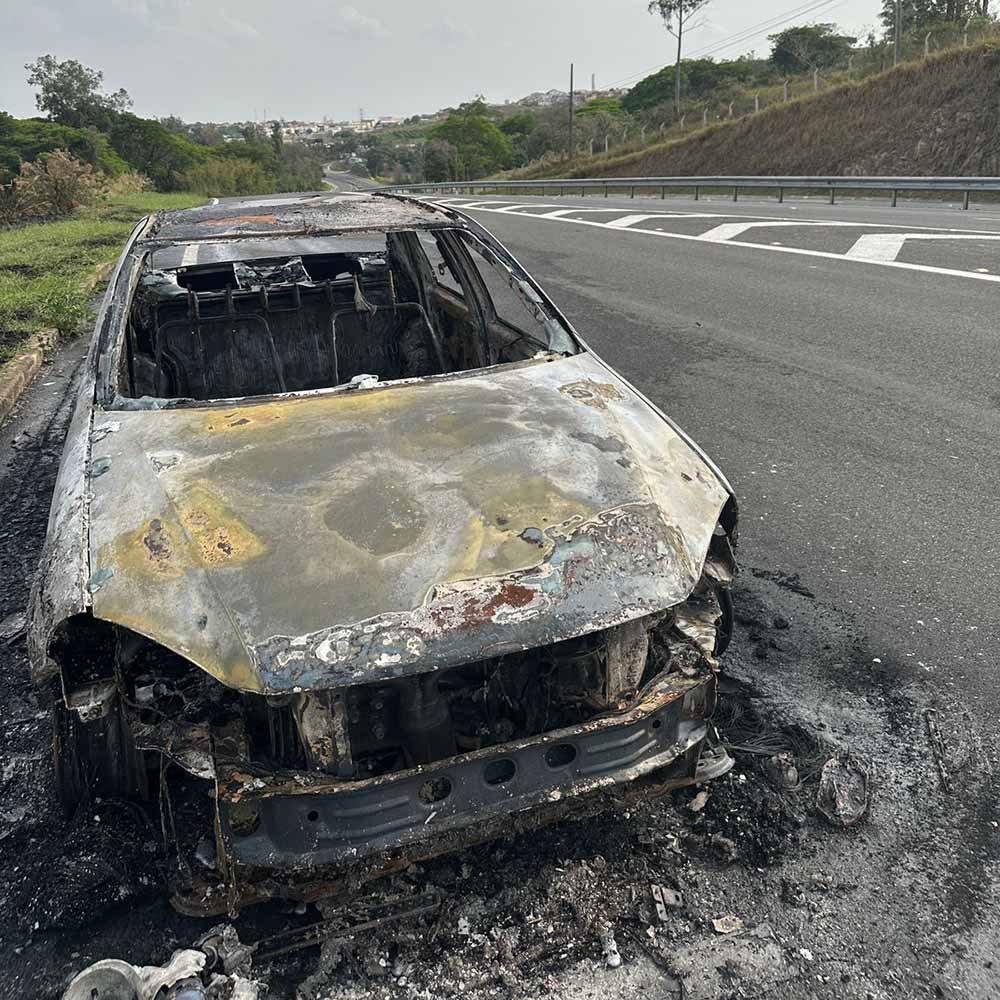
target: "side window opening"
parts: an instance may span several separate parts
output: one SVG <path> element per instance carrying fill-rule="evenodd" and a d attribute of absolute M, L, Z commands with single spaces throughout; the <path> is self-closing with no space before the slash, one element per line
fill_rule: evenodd
<path fill-rule="evenodd" d="M 369 252 L 337 252 L 335 238 L 328 253 L 159 269 L 146 265 L 129 312 L 118 391 L 125 397 L 202 400 L 247 397 L 334 387 L 366 374 L 385 381 L 434 375 L 529 359 L 544 351 L 575 353 L 575 344 L 536 296 L 533 309 L 527 283 L 489 249 L 460 230 L 390 231 Z"/>

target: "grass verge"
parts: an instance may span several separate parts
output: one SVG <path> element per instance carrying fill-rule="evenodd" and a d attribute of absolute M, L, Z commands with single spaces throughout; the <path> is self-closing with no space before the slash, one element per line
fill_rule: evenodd
<path fill-rule="evenodd" d="M 139 219 L 153 211 L 192 207 L 205 201 L 204 197 L 194 194 L 137 193 L 115 196 L 107 201 L 83 208 L 70 219 L 36 224 L 0 231 L 0 363 L 13 356 L 24 341 L 40 328 L 53 327 L 66 334 L 78 329 L 89 317 L 88 295 L 82 291 L 82 282 L 98 263 L 116 260 L 126 237 Z"/>

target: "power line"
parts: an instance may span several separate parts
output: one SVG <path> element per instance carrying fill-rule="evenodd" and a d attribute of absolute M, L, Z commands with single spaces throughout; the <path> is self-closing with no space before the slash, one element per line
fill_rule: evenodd
<path fill-rule="evenodd" d="M 705 49 L 698 50 L 691 54 L 693 58 L 701 57 L 715 53 L 732 45 L 749 41 L 775 29 L 782 27 L 791 21 L 813 13 L 828 13 L 843 4 L 846 0 L 821 0 L 811 8 L 802 13 L 763 26 L 758 30 L 748 30 L 742 35 L 720 41 Z"/>
<path fill-rule="evenodd" d="M 835 0 L 809 0 L 799 6 L 779 14 L 774 15 L 763 21 L 745 28 L 715 44 L 722 48 L 749 38 L 801 16 L 805 16 L 835 2 Z M 633 76 L 615 82 L 612 86 L 617 86 L 640 78 L 662 67 L 662 63 Z"/>
<path fill-rule="evenodd" d="M 845 0 L 808 0 L 810 1 L 744 29 L 716 43 L 709 50 L 693 53 L 691 57 L 697 57 L 749 40 L 783 25 L 798 18 L 827 9 L 831 9 L 842 4 Z M 663 62 L 638 73 L 614 82 L 608 85 L 609 89 L 631 83 L 643 78 L 651 73 L 663 68 Z"/>

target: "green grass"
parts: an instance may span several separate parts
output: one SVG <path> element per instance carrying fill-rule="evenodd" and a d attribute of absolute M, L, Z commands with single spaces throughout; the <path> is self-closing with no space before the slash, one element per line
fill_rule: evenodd
<path fill-rule="evenodd" d="M 66 334 L 76 331 L 91 318 L 89 297 L 82 289 L 82 283 L 96 265 L 116 259 L 128 234 L 139 219 L 154 211 L 192 207 L 205 201 L 204 197 L 191 193 L 177 194 L 136 193 L 115 196 L 106 202 L 83 208 L 71 218 L 0 231 L 0 363 L 13 355 L 24 340 L 41 328 L 54 327 Z"/>

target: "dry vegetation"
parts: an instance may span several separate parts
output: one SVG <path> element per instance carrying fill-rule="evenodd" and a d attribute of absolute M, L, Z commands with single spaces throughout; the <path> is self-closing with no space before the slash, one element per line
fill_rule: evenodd
<path fill-rule="evenodd" d="M 558 164 L 534 176 L 866 175 L 1000 175 L 1000 44 L 993 42 L 966 49 L 957 49 L 874 76 L 858 84 L 848 84 L 813 96 L 770 107 L 758 114 L 704 128 L 685 139 L 663 143 L 628 155 L 589 158 L 573 172 Z"/>

